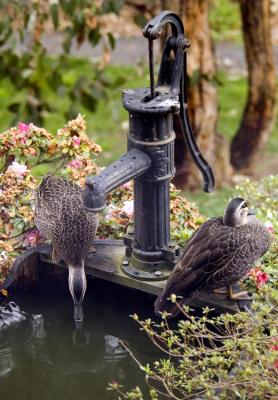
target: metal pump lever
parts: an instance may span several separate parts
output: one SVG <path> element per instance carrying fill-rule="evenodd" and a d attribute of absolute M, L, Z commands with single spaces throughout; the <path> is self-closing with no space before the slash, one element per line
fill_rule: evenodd
<path fill-rule="evenodd" d="M 210 192 L 214 190 L 215 182 L 213 172 L 210 166 L 202 155 L 195 140 L 189 118 L 188 110 L 185 104 L 187 104 L 187 91 L 185 85 L 185 73 L 187 65 L 186 50 L 189 46 L 189 42 L 185 38 L 183 25 L 181 19 L 175 14 L 169 11 L 165 11 L 150 21 L 143 29 L 143 35 L 148 38 L 149 46 L 150 85 L 151 91 L 151 97 L 154 98 L 155 94 L 153 58 L 153 40 L 159 38 L 164 27 L 169 23 L 172 28 L 172 35 L 167 38 L 163 52 L 159 74 L 157 88 L 162 87 L 169 86 L 170 92 L 178 96 L 180 105 L 180 111 L 179 115 L 182 132 L 185 142 L 188 147 L 194 162 L 202 174 L 204 181 L 204 192 Z M 175 58 L 174 62 L 170 60 L 170 54 L 173 49 L 175 54 Z"/>

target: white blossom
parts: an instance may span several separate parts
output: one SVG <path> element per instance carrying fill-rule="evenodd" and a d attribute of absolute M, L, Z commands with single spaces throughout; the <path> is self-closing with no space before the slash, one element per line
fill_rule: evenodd
<path fill-rule="evenodd" d="M 17 176 L 15 177 L 22 178 L 26 174 L 27 170 L 28 169 L 26 165 L 22 164 L 20 164 L 16 161 L 15 161 L 8 167 L 8 171 L 12 172 Z"/>

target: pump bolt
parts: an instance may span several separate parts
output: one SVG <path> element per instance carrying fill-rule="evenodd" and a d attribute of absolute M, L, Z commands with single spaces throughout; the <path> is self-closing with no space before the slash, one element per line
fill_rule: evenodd
<path fill-rule="evenodd" d="M 158 277 L 161 276 L 162 272 L 158 270 L 159 271 L 155 271 L 154 274 L 154 275 Z"/>
<path fill-rule="evenodd" d="M 129 265 L 129 261 L 125 259 L 122 261 L 122 265 L 124 266 L 128 266 Z"/>

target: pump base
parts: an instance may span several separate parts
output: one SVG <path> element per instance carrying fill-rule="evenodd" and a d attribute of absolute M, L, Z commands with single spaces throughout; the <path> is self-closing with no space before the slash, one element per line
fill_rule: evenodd
<path fill-rule="evenodd" d="M 130 260 L 126 256 L 122 262 L 122 268 L 123 272 L 134 279 L 142 280 L 147 281 L 162 281 L 168 279 L 171 273 L 173 268 L 173 264 L 167 263 L 165 261 L 161 262 L 150 262 L 142 261 L 132 256 Z"/>

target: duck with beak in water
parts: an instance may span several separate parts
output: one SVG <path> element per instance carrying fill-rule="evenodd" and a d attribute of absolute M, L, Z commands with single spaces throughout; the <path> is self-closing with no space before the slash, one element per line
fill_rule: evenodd
<path fill-rule="evenodd" d="M 178 301 L 180 306 L 187 303 L 192 295 L 196 295 L 198 291 L 222 293 L 227 293 L 228 298 L 234 300 L 249 299 L 247 292 L 232 293 L 232 285 L 243 278 L 251 268 L 256 260 L 266 253 L 270 245 L 271 237 L 268 230 L 255 216 L 255 211 L 248 208 L 246 201 L 241 198 L 234 198 L 229 203 L 223 217 L 213 218 L 205 222 L 193 235 L 181 255 L 162 292 L 158 297 L 155 303 L 155 313 L 166 311 L 174 316 L 179 313 L 179 307 L 170 301 L 171 294 L 179 295 Z"/>
<path fill-rule="evenodd" d="M 85 258 L 92 248 L 92 243 L 95 237 L 98 225 L 98 214 L 86 211 L 83 205 L 83 192 L 82 188 L 71 182 L 55 176 L 48 175 L 42 181 L 38 189 L 36 198 L 35 221 L 37 227 L 44 237 L 52 241 L 53 247 L 52 259 L 56 264 L 63 260 L 68 267 L 69 273 L 68 279 L 69 289 L 74 302 L 74 315 L 75 321 L 82 321 L 83 317 L 82 302 L 86 291 L 87 285 L 85 270 L 84 265 Z"/>

